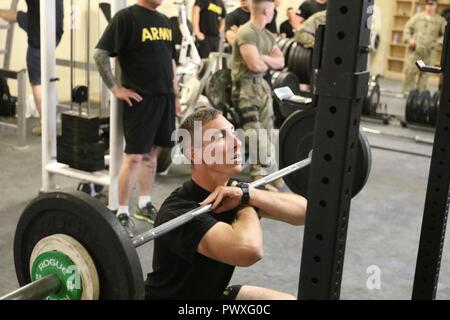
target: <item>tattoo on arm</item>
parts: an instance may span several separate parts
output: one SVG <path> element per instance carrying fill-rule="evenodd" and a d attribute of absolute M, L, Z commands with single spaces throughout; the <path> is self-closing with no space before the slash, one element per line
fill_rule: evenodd
<path fill-rule="evenodd" d="M 100 49 L 97 49 L 94 55 L 94 61 L 96 62 L 100 75 L 102 78 L 104 82 L 109 89 L 117 85 L 112 69 L 110 61 L 110 55 L 108 51 Z"/>

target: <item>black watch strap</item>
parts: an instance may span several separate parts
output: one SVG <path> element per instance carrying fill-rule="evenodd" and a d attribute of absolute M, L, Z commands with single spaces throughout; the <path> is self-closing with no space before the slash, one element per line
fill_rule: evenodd
<path fill-rule="evenodd" d="M 243 193 L 241 200 L 241 204 L 245 205 L 249 203 L 250 199 L 249 188 L 249 184 L 244 182 L 239 182 L 237 185 L 237 187 L 242 188 L 240 189 L 244 192 Z"/>

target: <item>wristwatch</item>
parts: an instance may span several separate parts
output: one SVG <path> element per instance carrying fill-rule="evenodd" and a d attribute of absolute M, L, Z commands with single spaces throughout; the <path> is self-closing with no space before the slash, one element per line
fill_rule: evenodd
<path fill-rule="evenodd" d="M 239 182 L 237 185 L 237 187 L 241 188 L 241 189 L 243 193 L 241 200 L 241 204 L 245 205 L 249 203 L 250 199 L 249 188 L 249 184 L 245 182 Z"/>

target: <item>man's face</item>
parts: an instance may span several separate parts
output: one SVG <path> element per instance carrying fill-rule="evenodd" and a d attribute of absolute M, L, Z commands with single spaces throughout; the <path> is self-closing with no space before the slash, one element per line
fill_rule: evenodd
<path fill-rule="evenodd" d="M 275 4 L 272 2 L 270 2 L 264 10 L 264 15 L 266 18 L 266 22 L 269 23 L 272 21 L 274 14 Z"/>
<path fill-rule="evenodd" d="M 437 3 L 433 1 L 428 1 L 430 2 L 426 2 L 425 7 L 425 11 L 429 14 L 435 14 L 437 10 Z"/>
<path fill-rule="evenodd" d="M 222 116 L 220 116 L 215 119 L 210 121 L 203 125 L 203 138 L 201 150 L 195 148 L 194 164 L 195 163 L 201 162 L 208 165 L 208 167 L 211 171 L 231 176 L 235 175 L 242 170 L 241 147 L 241 142 L 237 137 L 233 126 L 227 119 Z"/>
<path fill-rule="evenodd" d="M 159 7 L 162 4 L 163 0 L 144 0 L 148 5 L 155 9 Z"/>
<path fill-rule="evenodd" d="M 240 0 L 240 3 L 241 7 L 247 10 L 249 10 L 249 0 Z"/>
<path fill-rule="evenodd" d="M 289 11 L 288 9 L 287 16 L 290 21 L 291 20 L 296 17 L 296 14 L 294 9 L 290 9 Z"/>

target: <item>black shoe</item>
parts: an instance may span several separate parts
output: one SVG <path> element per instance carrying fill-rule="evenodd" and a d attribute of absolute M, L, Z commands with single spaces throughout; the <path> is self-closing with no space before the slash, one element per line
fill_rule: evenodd
<path fill-rule="evenodd" d="M 127 214 L 123 213 L 121 214 L 119 214 L 118 218 L 119 222 L 125 229 L 128 233 L 131 239 L 132 238 L 134 237 L 134 227 L 135 227 L 134 223 Z"/>
<path fill-rule="evenodd" d="M 158 213 L 157 209 L 151 204 L 153 203 L 147 203 L 146 207 L 145 207 L 141 209 L 138 207 L 137 211 L 133 214 L 135 219 L 148 222 L 150 224 L 154 225 L 156 217 Z"/>

